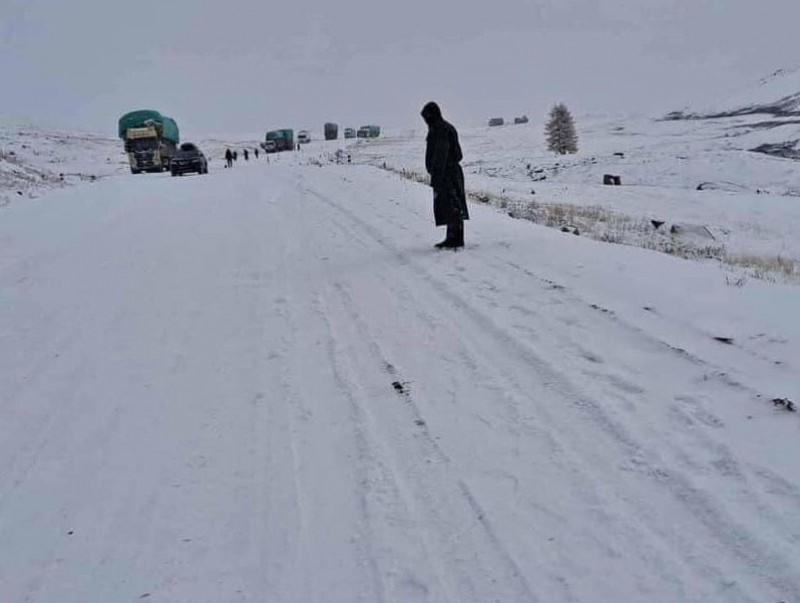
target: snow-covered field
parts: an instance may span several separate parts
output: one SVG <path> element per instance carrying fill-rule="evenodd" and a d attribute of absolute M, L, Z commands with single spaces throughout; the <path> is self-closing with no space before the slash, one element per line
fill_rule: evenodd
<path fill-rule="evenodd" d="M 686 257 L 708 257 L 721 260 L 731 269 L 768 279 L 793 280 L 800 278 L 800 172 L 797 161 L 749 151 L 763 143 L 800 138 L 800 126 L 785 118 L 779 126 L 763 127 L 763 115 L 714 120 L 660 121 L 649 119 L 586 118 L 578 121 L 581 149 L 577 155 L 556 156 L 546 150 L 541 123 L 461 130 L 468 188 L 481 197 L 515 214 L 555 226 L 577 226 L 581 233 L 601 240 L 631 244 L 669 252 Z M 422 147 L 424 133 L 420 131 L 357 144 L 354 153 L 358 161 L 416 175 L 424 173 Z M 783 259 L 780 270 L 749 269 L 748 263 L 773 264 Z M 604 174 L 620 175 L 621 187 L 602 185 Z M 650 220 L 666 223 L 657 230 Z"/>
<path fill-rule="evenodd" d="M 408 135 L 353 146 L 354 165 L 326 163 L 338 145 L 315 142 L 297 153 L 220 168 L 215 156 L 209 176 L 125 175 L 120 154 L 85 171 L 93 174 L 122 173 L 0 208 L 0 600 L 67 603 L 88 601 L 419 602 L 555 601 L 750 602 L 800 601 L 800 467 L 796 456 L 800 417 L 772 398 L 800 401 L 800 287 L 754 279 L 732 287 L 728 269 L 628 246 L 606 244 L 509 217 L 491 205 L 473 204 L 465 251 L 435 252 L 429 188 L 373 166 L 420 169 L 421 137 Z M 532 186 L 537 200 L 605 206 L 619 212 L 728 229 L 726 244 L 755 253 L 796 253 L 799 199 L 784 194 L 799 183 L 790 161 L 723 151 L 720 140 L 690 122 L 648 123 L 611 137 L 583 129 L 583 154 L 557 162 L 538 149 L 539 126 L 463 132 L 469 187 L 521 199 Z M 748 192 L 692 191 L 694 180 L 724 180 L 744 186 Z M 611 169 L 624 177 L 624 187 L 601 187 L 596 180 Z M 526 162 L 548 174 L 547 181 L 530 183 Z M 742 157 L 738 168 L 720 167 L 715 159 Z M 670 149 L 663 131 L 674 127 L 677 145 Z M 719 152 L 700 165 L 705 146 Z"/>
<path fill-rule="evenodd" d="M 12 202 L 35 199 L 49 191 L 82 182 L 91 181 L 127 170 L 127 162 L 118 141 L 105 136 L 62 131 L 48 131 L 33 127 L 11 126 L 0 126 L 0 208 Z"/>

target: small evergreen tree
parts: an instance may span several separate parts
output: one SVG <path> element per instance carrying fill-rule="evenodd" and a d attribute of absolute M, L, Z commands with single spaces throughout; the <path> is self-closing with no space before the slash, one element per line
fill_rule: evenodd
<path fill-rule="evenodd" d="M 568 109 L 562 102 L 553 107 L 549 115 L 548 121 L 546 125 L 546 135 L 549 150 L 561 155 L 569 153 L 576 153 L 578 149 L 578 140 L 573 119 Z"/>

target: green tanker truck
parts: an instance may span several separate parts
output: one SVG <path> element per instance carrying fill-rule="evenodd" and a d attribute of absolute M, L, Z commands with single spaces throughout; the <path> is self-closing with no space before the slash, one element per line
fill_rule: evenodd
<path fill-rule="evenodd" d="M 262 143 L 262 146 L 266 152 L 272 152 L 289 151 L 294 150 L 294 133 L 292 129 L 281 129 L 267 132 L 265 143 Z"/>
<path fill-rule="evenodd" d="M 366 125 L 360 127 L 357 132 L 357 138 L 376 138 L 380 136 L 380 127 L 376 125 Z"/>
<path fill-rule="evenodd" d="M 137 110 L 124 115 L 119 119 L 118 128 L 119 138 L 123 140 L 132 173 L 165 171 L 170 169 L 170 160 L 176 152 L 179 141 L 179 130 L 175 121 L 171 118 L 161 115 L 158 111 L 148 110 Z"/>

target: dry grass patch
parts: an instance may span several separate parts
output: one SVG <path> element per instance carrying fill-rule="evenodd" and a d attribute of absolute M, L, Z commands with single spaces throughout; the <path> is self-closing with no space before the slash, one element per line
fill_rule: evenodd
<path fill-rule="evenodd" d="M 775 276 L 783 280 L 795 280 L 800 279 L 800 267 L 796 260 L 779 255 L 775 256 L 761 256 L 750 254 L 728 254 L 724 259 L 725 263 L 731 266 L 746 269 L 754 278 L 758 278 L 762 280 L 772 281 L 776 280 Z"/>
<path fill-rule="evenodd" d="M 714 260 L 733 268 L 745 270 L 748 276 L 770 282 L 800 281 L 800 264 L 797 260 L 783 256 L 762 256 L 751 254 L 730 254 L 723 245 L 694 237 L 683 236 L 672 232 L 666 227 L 656 229 L 649 220 L 614 212 L 597 205 L 580 205 L 557 203 L 542 203 L 531 200 L 517 200 L 494 193 L 473 190 L 466 193 L 470 201 L 494 206 L 505 211 L 513 218 L 524 219 L 553 228 L 561 229 L 599 241 L 640 247 L 691 260 Z M 389 171 L 397 173 L 403 178 L 426 184 L 429 180 L 427 175 L 414 171 L 383 166 Z"/>

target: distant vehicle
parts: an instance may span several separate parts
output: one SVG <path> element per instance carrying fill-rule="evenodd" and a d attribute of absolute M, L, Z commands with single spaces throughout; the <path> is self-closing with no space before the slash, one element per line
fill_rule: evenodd
<path fill-rule="evenodd" d="M 514 118 L 514 124 L 525 124 L 529 122 L 528 116 L 524 115 L 523 116 Z"/>
<path fill-rule="evenodd" d="M 365 126 L 361 126 L 357 132 L 357 138 L 376 138 L 380 136 L 380 127 L 373 125 L 367 125 Z"/>
<path fill-rule="evenodd" d="M 324 134 L 325 140 L 334 140 L 338 139 L 338 125 L 334 123 L 324 123 Z"/>
<path fill-rule="evenodd" d="M 349 139 L 356 138 L 356 130 L 353 128 L 349 128 L 349 127 L 344 129 L 343 134 L 344 132 L 344 137 L 345 139 Z"/>
<path fill-rule="evenodd" d="M 158 172 L 170 169 L 170 161 L 176 150 L 176 146 L 179 142 L 179 130 L 175 121 L 171 118 L 161 115 L 158 111 L 150 110 L 137 110 L 123 115 L 118 122 L 118 135 L 124 142 L 124 149 L 128 156 L 130 168 L 133 174 L 144 172 Z"/>
<path fill-rule="evenodd" d="M 208 168 L 207 159 L 200 149 L 194 143 L 183 143 L 173 157 L 171 161 L 170 171 L 172 176 L 178 176 L 190 172 L 195 172 L 199 174 L 208 174 Z"/>
<path fill-rule="evenodd" d="M 272 153 L 277 152 L 277 145 L 275 140 L 267 140 L 261 144 L 262 149 L 267 153 Z"/>
<path fill-rule="evenodd" d="M 491 118 L 488 123 L 489 126 L 494 127 L 499 126 L 503 126 L 505 122 L 503 118 L 498 117 L 496 118 Z"/>
<path fill-rule="evenodd" d="M 305 144 L 310 143 L 311 140 L 309 132 L 305 130 L 302 130 L 298 132 L 298 138 L 297 140 L 299 144 Z"/>
<path fill-rule="evenodd" d="M 287 151 L 294 150 L 294 131 L 291 129 L 281 129 L 267 132 L 265 143 L 269 141 L 273 141 L 276 147 L 276 152 Z M 262 146 L 268 152 L 266 148 Z"/>

